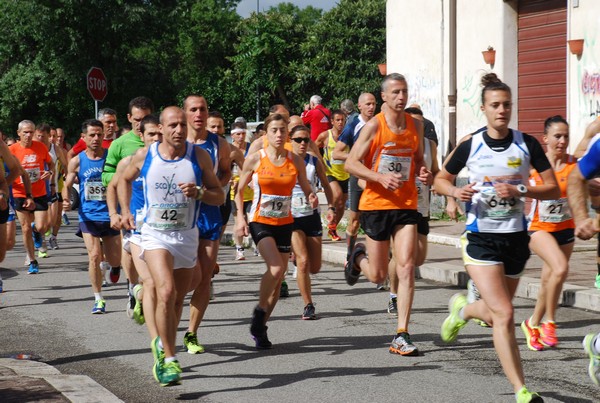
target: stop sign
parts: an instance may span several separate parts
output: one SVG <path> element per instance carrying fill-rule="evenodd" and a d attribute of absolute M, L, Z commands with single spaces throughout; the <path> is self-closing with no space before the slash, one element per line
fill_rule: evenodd
<path fill-rule="evenodd" d="M 90 94 L 95 101 L 103 101 L 107 94 L 107 80 L 102 69 L 96 67 L 92 67 L 87 74 L 87 88 Z"/>

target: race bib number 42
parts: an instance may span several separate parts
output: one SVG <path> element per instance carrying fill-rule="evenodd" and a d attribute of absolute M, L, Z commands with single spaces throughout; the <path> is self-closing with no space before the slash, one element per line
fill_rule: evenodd
<path fill-rule="evenodd" d="M 188 207 L 186 203 L 181 203 L 173 206 L 154 206 L 150 207 L 148 216 L 146 223 L 153 228 L 160 230 L 171 230 L 185 228 L 187 227 L 187 217 Z"/>

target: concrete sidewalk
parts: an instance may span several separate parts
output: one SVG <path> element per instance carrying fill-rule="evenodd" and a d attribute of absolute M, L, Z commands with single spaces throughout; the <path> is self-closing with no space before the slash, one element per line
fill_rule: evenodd
<path fill-rule="evenodd" d="M 79 403 L 122 402 L 115 395 L 87 376 L 81 375 L 63 375 L 56 368 L 44 363 L 21 358 L 0 358 L 0 401 L 5 403 L 14 402 L 42 401 L 47 402 L 72 402 Z"/>
<path fill-rule="evenodd" d="M 457 222 L 437 220 L 431 220 L 430 224 L 429 245 L 428 257 L 425 262 L 417 271 L 417 277 L 465 288 L 469 277 L 463 266 L 459 244 L 459 239 L 465 227 L 464 222 Z M 560 305 L 600 312 L 600 290 L 595 288 L 597 239 L 586 241 L 577 240 L 570 261 L 570 268 L 568 278 L 564 285 Z M 532 299 L 536 299 L 540 288 L 540 280 L 543 261 L 533 254 L 528 263 L 515 296 Z M 342 271 L 346 258 L 346 243 L 344 239 L 335 243 L 329 239 L 324 230 L 323 245 L 323 261 L 339 266 Z M 233 224 L 233 218 L 229 223 L 222 242 L 227 243 L 232 240 Z M 345 238 L 345 234 L 340 232 L 340 236 Z M 364 239 L 363 235 L 359 240 Z"/>

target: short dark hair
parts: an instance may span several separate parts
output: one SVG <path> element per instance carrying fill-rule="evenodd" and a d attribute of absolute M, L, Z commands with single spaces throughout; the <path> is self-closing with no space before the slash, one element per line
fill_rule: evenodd
<path fill-rule="evenodd" d="M 545 120 L 544 125 L 544 134 L 547 134 L 548 131 L 551 125 L 555 123 L 563 123 L 568 126 L 569 126 L 568 122 L 560 115 L 555 115 L 550 117 L 549 117 Z"/>
<path fill-rule="evenodd" d="M 289 136 L 290 136 L 290 138 L 296 133 L 300 131 L 302 131 L 307 132 L 310 136 L 310 130 L 307 126 L 303 125 L 299 125 L 292 128 L 292 129 Z"/>
<path fill-rule="evenodd" d="M 414 107 L 408 107 L 410 108 L 405 108 L 404 111 L 409 114 L 414 115 L 412 114 L 423 116 L 423 112 L 418 108 Z"/>
<path fill-rule="evenodd" d="M 87 119 L 82 123 L 81 130 L 83 133 L 87 134 L 88 127 L 98 127 L 102 129 L 103 130 L 104 129 L 104 125 L 99 120 L 95 119 Z"/>
<path fill-rule="evenodd" d="M 37 125 L 36 130 L 42 132 L 50 133 L 51 129 L 51 127 L 49 124 L 45 123 L 41 123 Z"/>
<path fill-rule="evenodd" d="M 346 113 L 342 110 L 340 109 L 336 109 L 331 111 L 331 116 L 333 119 L 333 116 L 337 115 L 341 115 L 345 117 L 346 117 Z"/>
<path fill-rule="evenodd" d="M 128 107 L 128 114 L 132 114 L 132 109 L 135 107 L 139 109 L 146 109 L 153 113 L 155 108 L 153 102 L 147 97 L 143 96 L 139 96 L 134 98 L 129 102 Z"/>
<path fill-rule="evenodd" d="M 159 117 L 154 114 L 150 114 L 146 116 L 141 120 L 140 125 L 140 129 L 141 133 L 145 133 L 145 126 L 149 124 L 157 125 L 158 126 L 160 124 Z"/>
<path fill-rule="evenodd" d="M 209 111 L 208 117 L 211 118 L 219 118 L 223 120 L 224 120 L 222 115 L 220 111 L 216 110 L 212 110 L 214 111 Z"/>
<path fill-rule="evenodd" d="M 255 129 L 255 132 L 259 132 L 260 130 L 264 130 L 264 123 L 260 123 L 262 124 L 257 125 Z"/>

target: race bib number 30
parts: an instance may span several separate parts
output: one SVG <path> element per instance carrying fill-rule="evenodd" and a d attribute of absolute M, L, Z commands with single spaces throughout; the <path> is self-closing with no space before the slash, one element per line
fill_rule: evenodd
<path fill-rule="evenodd" d="M 287 196 L 270 195 L 262 194 L 260 202 L 260 211 L 259 215 L 264 217 L 277 218 L 285 218 L 289 216 L 291 203 L 291 197 Z"/>
<path fill-rule="evenodd" d="M 558 223 L 566 221 L 572 219 L 571 211 L 567 202 L 567 198 L 562 198 L 558 200 L 544 200 L 539 202 L 539 220 L 542 222 L 554 223 Z"/>
<path fill-rule="evenodd" d="M 377 172 L 382 174 L 391 173 L 400 173 L 402 177 L 401 176 L 401 181 L 406 181 L 410 179 L 410 172 L 412 160 L 412 157 L 381 154 Z"/>
<path fill-rule="evenodd" d="M 87 181 L 85 184 L 85 199 L 89 201 L 106 201 L 106 188 L 101 181 Z"/>
<path fill-rule="evenodd" d="M 150 207 L 148 217 L 145 223 L 158 230 L 171 230 L 185 228 L 187 227 L 187 218 L 188 206 L 186 202 L 171 206 L 154 206 Z"/>

